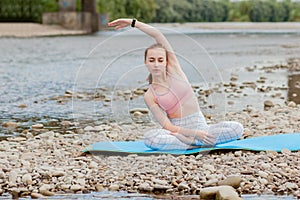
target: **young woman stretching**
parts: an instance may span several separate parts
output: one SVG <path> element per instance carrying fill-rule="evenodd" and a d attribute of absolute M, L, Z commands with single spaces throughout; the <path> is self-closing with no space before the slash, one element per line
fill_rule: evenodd
<path fill-rule="evenodd" d="M 134 19 L 117 19 L 107 24 L 118 29 L 128 26 L 137 28 L 155 39 L 156 43 L 145 50 L 145 55 L 144 62 L 150 74 L 149 79 L 150 86 L 144 96 L 144 101 L 155 118 L 162 127 L 161 129 L 154 129 L 146 132 L 144 141 L 147 147 L 157 150 L 188 149 L 203 146 L 213 146 L 217 144 L 235 140 L 241 137 L 243 133 L 243 127 L 240 123 L 232 121 L 226 121 L 212 125 L 208 125 L 200 109 L 198 101 L 188 80 L 182 69 L 172 48 L 165 36 L 157 29 L 149 25 Z"/>

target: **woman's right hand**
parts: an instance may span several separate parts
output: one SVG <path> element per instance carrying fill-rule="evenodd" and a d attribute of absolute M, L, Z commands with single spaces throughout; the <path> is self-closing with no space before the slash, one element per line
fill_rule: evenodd
<path fill-rule="evenodd" d="M 116 30 L 119 29 L 123 28 L 127 26 L 131 25 L 132 21 L 132 19 L 120 18 L 121 19 L 117 19 L 113 21 L 108 23 L 108 26 L 113 27 L 115 27 Z"/>

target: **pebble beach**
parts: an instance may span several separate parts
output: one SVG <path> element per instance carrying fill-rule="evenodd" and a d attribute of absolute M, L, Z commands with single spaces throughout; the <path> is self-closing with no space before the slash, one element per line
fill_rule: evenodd
<path fill-rule="evenodd" d="M 0 142 L 0 199 L 15 198 L 48 198 L 63 195 L 67 200 L 72 194 L 78 195 L 104 191 L 117 192 L 125 191 L 129 194 L 151 195 L 152 198 L 165 199 L 218 199 L 242 199 L 242 195 L 286 195 L 296 199 L 300 198 L 300 151 L 291 151 L 283 148 L 281 152 L 267 151 L 260 152 L 239 150 L 225 151 L 220 150 L 190 155 L 144 155 L 128 154 L 130 155 L 84 153 L 83 151 L 95 142 L 104 141 L 128 141 L 143 140 L 143 132 L 159 126 L 151 118 L 147 108 L 137 107 L 129 110 L 131 118 L 130 122 L 119 120 L 105 120 L 95 123 L 82 123 L 82 121 L 70 120 L 33 124 L 29 127 L 24 127 L 21 122 L 11 119 L 0 124 L 1 128 L 9 132 L 17 132 L 21 134 L 3 138 Z M 268 82 L 268 75 L 282 70 L 292 74 L 300 74 L 300 58 L 287 60 L 287 64 L 281 64 L 259 68 L 255 66 L 248 66 L 243 73 L 263 72 L 264 76 L 257 77 L 257 81 L 245 82 L 236 74 L 231 75 L 230 81 L 220 83 L 204 89 L 199 85 L 193 85 L 196 94 L 208 123 L 210 124 L 225 120 L 238 121 L 244 125 L 245 131 L 241 139 L 261 136 L 300 132 L 300 104 L 286 97 L 288 86 L 275 86 Z M 142 97 L 147 88 L 138 88 L 134 90 L 113 91 L 116 95 L 112 97 L 110 88 L 101 87 L 96 93 L 78 92 L 67 90 L 58 95 L 38 101 L 60 104 L 73 101 L 100 102 L 108 108 L 112 101 L 128 101 L 128 99 Z M 236 111 L 230 111 L 222 113 L 206 111 L 214 109 L 215 105 L 210 104 L 209 98 L 213 95 L 223 93 L 226 97 L 227 106 L 238 104 L 249 95 L 248 91 L 253 89 L 258 93 L 266 95 L 270 99 L 260 102 L 262 109 L 251 106 L 242 106 Z M 8 26 L 7 33 L 0 30 L 0 36 L 7 37 L 31 37 L 53 35 L 85 34 L 81 32 L 71 32 L 60 28 L 28 24 L 25 27 L 26 31 L 20 31 L 25 26 L 17 25 L 17 30 L 13 30 L 13 26 Z M 190 28 L 209 28 L 235 28 L 235 24 L 219 24 L 210 26 L 205 24 L 185 24 Z M 250 24 L 245 27 L 259 29 L 263 26 Z M 295 85 L 295 98 L 299 89 L 299 80 Z M 26 109 L 27 104 L 19 104 L 19 109 Z M 287 25 L 286 29 L 293 30 L 295 26 Z M 276 26 L 269 24 L 268 28 L 276 30 Z M 34 29 L 41 30 L 41 33 L 29 31 Z M 103 196 L 99 195 L 98 198 L 110 198 L 110 196 Z M 165 26 L 180 26 L 175 24 L 169 25 Z"/>

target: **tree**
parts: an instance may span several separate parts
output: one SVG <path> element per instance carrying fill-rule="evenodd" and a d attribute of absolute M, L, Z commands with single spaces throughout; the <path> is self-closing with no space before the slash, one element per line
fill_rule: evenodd
<path fill-rule="evenodd" d="M 146 22 L 150 22 L 155 14 L 155 4 L 153 0 L 98 0 L 98 9 L 101 14 L 108 14 L 110 19 L 114 19 L 122 17 L 135 17 Z"/>
<path fill-rule="evenodd" d="M 272 16 L 272 11 L 269 5 L 266 1 L 253 1 L 253 5 L 251 10 L 250 13 L 250 20 L 254 22 L 265 22 L 269 21 L 271 14 Z"/>

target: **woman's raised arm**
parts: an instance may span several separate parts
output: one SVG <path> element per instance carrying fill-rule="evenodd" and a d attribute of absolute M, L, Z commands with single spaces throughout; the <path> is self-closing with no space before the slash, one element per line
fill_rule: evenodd
<path fill-rule="evenodd" d="M 115 29 L 120 29 L 130 25 L 138 29 L 155 39 L 156 43 L 160 44 L 167 50 L 168 62 L 168 67 L 173 68 L 177 74 L 178 74 L 187 80 L 187 79 L 184 73 L 181 68 L 177 58 L 170 44 L 164 35 L 156 28 L 152 26 L 142 22 L 138 21 L 135 19 L 131 19 L 121 18 L 108 23 L 108 27 L 109 26 L 115 27 Z M 134 24 L 133 20 L 135 20 Z"/>

